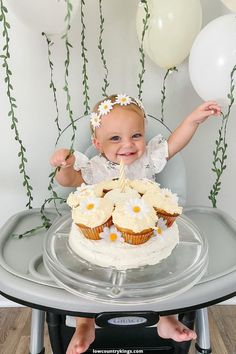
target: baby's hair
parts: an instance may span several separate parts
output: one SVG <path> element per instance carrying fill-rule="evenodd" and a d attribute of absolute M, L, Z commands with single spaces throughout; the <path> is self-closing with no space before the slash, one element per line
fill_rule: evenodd
<path fill-rule="evenodd" d="M 146 118 L 145 112 L 143 107 L 141 101 L 130 96 L 125 95 L 121 94 L 113 94 L 101 100 L 93 107 L 91 115 L 90 126 L 92 134 L 96 133 L 95 132 L 95 128 L 100 126 L 101 122 L 100 117 L 109 113 L 113 109 L 118 106 L 120 106 L 125 109 L 128 110 L 133 110 L 137 113 L 144 119 Z M 102 113 L 100 108 L 104 102 L 104 103 L 109 102 L 111 106 L 109 108 L 108 107 L 106 112 Z M 93 120 L 95 116 L 95 123 Z"/>

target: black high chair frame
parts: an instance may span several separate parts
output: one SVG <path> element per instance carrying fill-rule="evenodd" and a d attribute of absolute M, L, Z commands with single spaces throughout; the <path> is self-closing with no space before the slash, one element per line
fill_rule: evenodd
<path fill-rule="evenodd" d="M 95 321 L 97 326 L 95 340 L 85 353 L 132 353 L 161 353 L 169 354 L 173 353 L 180 354 L 184 354 L 188 353 L 192 341 L 178 343 L 170 340 L 160 338 L 157 334 L 156 327 L 150 327 L 156 325 L 159 318 L 158 313 L 152 312 L 121 312 L 117 313 L 100 313 L 95 316 Z M 61 354 L 65 354 L 71 338 L 74 332 L 74 328 L 66 326 L 66 316 L 53 313 L 47 312 L 47 321 L 51 344 L 53 353 Z M 179 315 L 179 320 L 193 330 L 195 319 L 195 311 Z M 115 319 L 117 324 L 110 324 L 108 320 Z M 145 323 L 138 323 L 142 322 L 146 319 Z M 85 316 L 91 316 L 90 313 Z"/>

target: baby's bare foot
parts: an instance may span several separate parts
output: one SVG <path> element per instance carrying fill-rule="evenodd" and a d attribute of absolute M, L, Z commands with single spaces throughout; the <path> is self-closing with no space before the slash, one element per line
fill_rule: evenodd
<path fill-rule="evenodd" d="M 165 338 L 170 338 L 177 342 L 187 341 L 189 340 L 196 339 L 197 336 L 195 331 L 191 330 L 176 319 L 175 316 L 162 316 L 164 317 L 160 317 L 160 319 L 157 325 L 157 330 L 160 337 Z"/>
<path fill-rule="evenodd" d="M 94 319 L 86 318 L 81 318 L 77 319 L 77 327 L 67 349 L 66 354 L 79 354 L 83 353 L 89 348 L 90 344 L 94 341 L 95 337 L 95 326 Z"/>

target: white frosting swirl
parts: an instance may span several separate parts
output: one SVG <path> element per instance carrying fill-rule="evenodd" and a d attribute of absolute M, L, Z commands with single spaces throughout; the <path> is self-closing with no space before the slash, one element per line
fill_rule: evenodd
<path fill-rule="evenodd" d="M 107 221 L 111 216 L 114 206 L 113 202 L 111 200 L 107 199 L 90 197 L 91 198 L 84 199 L 82 203 L 77 207 L 73 209 L 72 210 L 72 217 L 73 221 L 77 224 L 82 224 L 88 227 L 93 228 L 97 226 L 101 225 Z"/>
<path fill-rule="evenodd" d="M 181 214 L 182 212 L 182 207 L 178 205 L 178 200 L 176 195 L 171 193 L 168 189 L 164 189 L 160 191 L 162 192 L 156 194 L 151 191 L 146 192 L 142 197 L 143 201 L 144 200 L 150 205 L 157 209 L 162 210 L 172 215 L 175 214 Z"/>
<path fill-rule="evenodd" d="M 125 204 L 118 204 L 112 214 L 113 223 L 119 227 L 131 230 L 135 233 L 141 232 L 145 230 L 154 228 L 156 223 L 157 219 L 156 213 L 154 209 L 143 201 L 142 200 L 144 210 L 142 210 L 142 204 L 138 202 L 138 199 L 131 199 L 128 201 L 129 205 Z M 140 212 L 129 212 L 128 209 L 133 204 L 133 208 L 137 208 L 141 209 Z M 137 205 L 136 207 L 135 202 Z"/>
<path fill-rule="evenodd" d="M 136 180 L 131 180 L 129 181 L 129 185 L 130 187 L 135 189 L 136 190 L 140 193 L 143 194 L 150 190 L 151 191 L 153 191 L 153 193 L 157 193 L 161 190 L 158 184 L 151 180 L 147 179 L 134 179 Z"/>
<path fill-rule="evenodd" d="M 72 208 L 77 207 L 79 205 L 80 201 L 80 200 L 79 196 L 72 192 L 73 193 L 70 193 L 67 199 L 67 204 Z"/>
<path fill-rule="evenodd" d="M 140 194 L 135 190 L 131 188 L 127 187 L 126 186 L 124 192 L 120 191 L 122 190 L 117 188 L 112 190 L 111 190 L 105 194 L 104 199 L 110 199 L 115 205 L 122 202 L 123 203 L 128 200 L 126 199 L 133 198 L 141 198 Z"/>
<path fill-rule="evenodd" d="M 100 182 L 96 184 L 97 187 L 102 189 L 105 190 L 111 190 L 117 188 L 119 188 L 120 181 L 117 179 L 111 179 L 107 180 Z"/>

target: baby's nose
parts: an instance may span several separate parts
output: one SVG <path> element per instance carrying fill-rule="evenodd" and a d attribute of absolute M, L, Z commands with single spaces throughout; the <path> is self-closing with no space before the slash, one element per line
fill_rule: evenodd
<path fill-rule="evenodd" d="M 127 147 L 132 146 L 133 142 L 132 143 L 132 139 L 126 138 L 128 139 L 124 139 L 123 142 L 123 146 Z"/>

